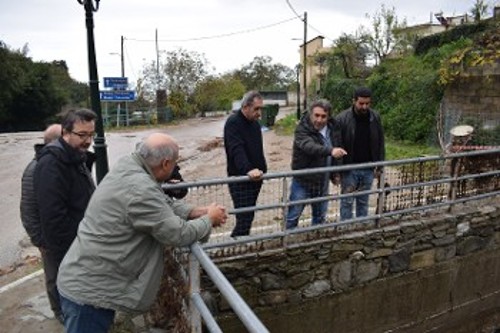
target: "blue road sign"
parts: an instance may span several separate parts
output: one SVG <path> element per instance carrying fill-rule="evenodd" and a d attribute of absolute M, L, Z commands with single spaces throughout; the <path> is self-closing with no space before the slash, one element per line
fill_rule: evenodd
<path fill-rule="evenodd" d="M 104 77 L 104 87 L 106 88 L 125 89 L 128 87 L 128 78 L 126 77 Z"/>
<path fill-rule="evenodd" d="M 131 101 L 135 100 L 135 91 L 121 90 L 116 90 L 112 91 L 100 91 L 100 97 L 101 101 Z"/>

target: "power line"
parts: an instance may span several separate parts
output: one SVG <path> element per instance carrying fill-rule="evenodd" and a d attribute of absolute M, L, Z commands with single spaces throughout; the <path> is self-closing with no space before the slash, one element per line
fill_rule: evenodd
<path fill-rule="evenodd" d="M 303 21 L 305 20 L 300 16 L 292 5 L 289 0 L 286 0 L 287 5 L 288 5 L 291 10 L 296 16 L 298 18 Z M 310 24 L 308 23 L 306 24 L 312 29 L 319 33 L 319 34 L 323 36 L 329 40 L 333 42 L 333 39 L 330 38 L 324 34 L 319 30 Z"/>
<path fill-rule="evenodd" d="M 254 28 L 239 31 L 228 33 L 216 35 L 208 36 L 197 37 L 182 39 L 160 39 L 157 41 L 164 42 L 187 42 L 205 40 L 215 39 L 227 37 L 242 34 L 253 32 L 273 27 L 279 25 L 283 24 L 296 19 L 297 18 L 293 17 L 288 19 L 274 23 Z M 140 42 L 151 42 L 156 40 L 146 39 L 139 39 L 127 38 L 127 40 L 135 41 Z"/>
<path fill-rule="evenodd" d="M 288 5 L 291 10 L 296 16 L 298 18 L 302 20 L 303 22 L 303 19 L 297 12 L 291 4 L 289 0 L 286 0 L 287 5 Z"/>
<path fill-rule="evenodd" d="M 310 24 L 308 23 L 307 25 L 312 29 L 314 30 L 322 36 L 331 41 L 332 42 L 333 42 L 335 41 L 324 34 L 319 30 Z"/>
<path fill-rule="evenodd" d="M 127 62 L 134 76 L 133 79 L 136 79 L 137 74 L 136 73 L 132 63 L 129 55 L 128 50 L 125 44 L 124 43 L 125 56 L 126 54 Z M 129 40 L 125 38 L 123 38 L 126 40 Z"/>

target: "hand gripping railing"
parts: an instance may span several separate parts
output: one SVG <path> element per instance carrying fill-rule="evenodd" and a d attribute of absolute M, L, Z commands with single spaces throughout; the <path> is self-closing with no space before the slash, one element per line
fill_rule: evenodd
<path fill-rule="evenodd" d="M 191 251 L 189 265 L 190 290 L 191 304 L 190 308 L 192 328 L 192 332 L 201 332 L 201 327 L 200 314 L 205 321 L 205 323 L 210 332 L 222 332 L 200 295 L 200 265 L 225 298 L 233 310 L 243 323 L 249 332 L 262 333 L 270 332 L 266 328 L 222 273 L 211 260 L 198 243 L 190 245 Z"/>

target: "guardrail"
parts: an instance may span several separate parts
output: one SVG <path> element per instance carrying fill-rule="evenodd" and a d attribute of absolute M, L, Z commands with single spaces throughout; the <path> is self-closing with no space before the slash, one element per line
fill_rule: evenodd
<path fill-rule="evenodd" d="M 210 332 L 222 332 L 199 293 L 200 289 L 200 283 L 199 278 L 200 274 L 199 267 L 200 264 L 216 286 L 245 326 L 249 332 L 262 333 L 269 332 L 229 282 L 204 251 L 199 244 L 193 244 L 190 248 L 191 252 L 189 264 L 190 287 L 191 306 L 191 326 L 193 332 L 201 332 L 201 322 L 193 308 L 194 307 L 203 318 Z"/>
<path fill-rule="evenodd" d="M 223 228 L 218 228 L 204 248 L 211 248 L 254 240 L 280 233 L 293 233 L 285 228 L 285 224 L 288 207 L 297 204 L 307 204 L 328 200 L 328 220 L 324 227 L 331 227 L 365 221 L 379 221 L 383 218 L 436 208 L 445 206 L 451 208 L 456 204 L 489 197 L 497 196 L 500 189 L 500 149 L 451 154 L 444 156 L 433 156 L 371 163 L 360 165 L 349 165 L 265 174 L 261 191 L 256 206 L 227 210 L 231 217 Z M 317 198 L 294 201 L 289 201 L 289 188 L 292 177 L 319 173 L 340 173 L 344 171 L 361 168 L 383 168 L 384 172 L 374 183 L 372 189 L 363 192 L 341 193 L 339 186 L 330 184 L 327 194 Z M 247 176 L 217 179 L 210 179 L 164 186 L 172 188 L 189 188 L 190 192 L 185 200 L 196 205 L 206 205 L 216 202 L 232 208 L 232 202 L 227 185 L 248 182 Z M 340 222 L 338 201 L 344 198 L 355 197 L 364 194 L 370 194 L 370 210 L 368 216 Z M 234 214 L 255 211 L 255 216 L 250 235 L 236 240 L 231 239 L 230 232 L 235 223 Z M 311 215 L 310 206 L 306 206 L 299 222 L 298 229 L 310 226 Z"/>
<path fill-rule="evenodd" d="M 397 217 L 443 207 L 450 209 L 461 203 L 476 200 L 498 197 L 500 193 L 500 149 L 451 154 L 444 156 L 434 156 L 356 165 L 351 165 L 264 174 L 263 186 L 256 206 L 237 209 L 229 209 L 228 213 L 232 216 L 238 213 L 253 211 L 257 214 L 252 226 L 251 235 L 236 239 L 230 238 L 229 232 L 234 224 L 230 222 L 226 223 L 226 229 L 213 234 L 210 242 L 201 246 L 197 244 L 192 246 L 189 263 L 189 275 L 191 290 L 191 324 L 195 332 L 201 332 L 201 316 L 212 333 L 221 331 L 200 295 L 200 264 L 248 329 L 252 332 L 267 332 L 265 328 L 210 259 L 206 252 L 216 257 L 222 248 L 246 246 L 242 243 L 258 243 L 279 238 L 278 246 L 288 246 L 288 239 L 295 235 L 316 230 L 347 227 L 360 224 L 377 228 L 381 220 Z M 321 197 L 296 201 L 289 201 L 288 187 L 292 177 L 321 173 L 340 173 L 344 171 L 361 168 L 383 168 L 384 171 L 371 190 L 342 194 L 338 187 L 330 184 L 328 193 Z M 247 182 L 249 177 L 244 176 L 182 183 L 163 186 L 170 188 L 189 188 L 190 192 L 185 200 L 196 205 L 206 205 L 212 202 L 217 202 L 229 207 L 233 206 L 226 185 Z M 310 225 L 311 211 L 304 210 L 298 228 L 286 229 L 285 224 L 288 207 L 300 203 L 308 204 L 321 201 L 329 201 L 328 216 L 330 220 L 326 223 L 314 226 Z M 343 198 L 353 197 L 369 193 L 371 209 L 368 216 L 339 221 L 338 216 L 338 205 L 332 204 Z"/>

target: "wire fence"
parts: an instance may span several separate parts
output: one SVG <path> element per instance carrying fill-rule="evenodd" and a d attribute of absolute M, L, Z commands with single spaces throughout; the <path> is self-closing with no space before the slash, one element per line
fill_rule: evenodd
<path fill-rule="evenodd" d="M 236 177 L 184 183 L 165 186 L 175 188 L 188 187 L 189 193 L 184 200 L 199 207 L 215 202 L 227 206 L 230 217 L 224 226 L 213 231 L 208 247 L 217 247 L 217 244 L 232 243 L 256 237 L 289 231 L 286 227 L 287 216 L 292 206 L 299 204 L 306 205 L 298 221 L 297 229 L 311 227 L 314 221 L 314 212 L 311 206 L 326 203 L 326 220 L 320 224 L 329 226 L 343 225 L 364 220 L 371 221 L 385 217 L 413 212 L 416 208 L 423 210 L 445 205 L 451 206 L 459 199 L 473 200 L 485 193 L 495 197 L 500 189 L 500 149 L 495 149 L 438 156 L 372 163 L 360 165 L 351 165 L 283 172 L 265 175 L 256 204 L 235 208 L 229 187 L 237 188 L 246 186 L 250 182 L 247 177 Z M 331 178 L 353 169 L 363 169 L 371 171 L 377 168 L 383 168 L 384 172 L 373 183 L 369 190 L 355 190 L 350 193 L 341 193 L 341 187 L 329 181 L 327 189 L 322 188 L 322 182 L 311 182 L 307 192 L 316 194 L 300 200 L 290 200 L 290 189 L 292 180 L 302 177 L 306 179 L 321 174 Z M 340 221 L 340 200 L 352 197 L 356 198 L 364 195 L 369 195 L 368 216 L 358 217 L 345 221 Z M 246 213 L 255 214 L 251 220 L 250 234 L 245 237 L 230 237 L 235 230 L 237 216 Z M 245 191 L 239 191 L 241 201 L 252 202 L 251 198 L 244 198 Z"/>

